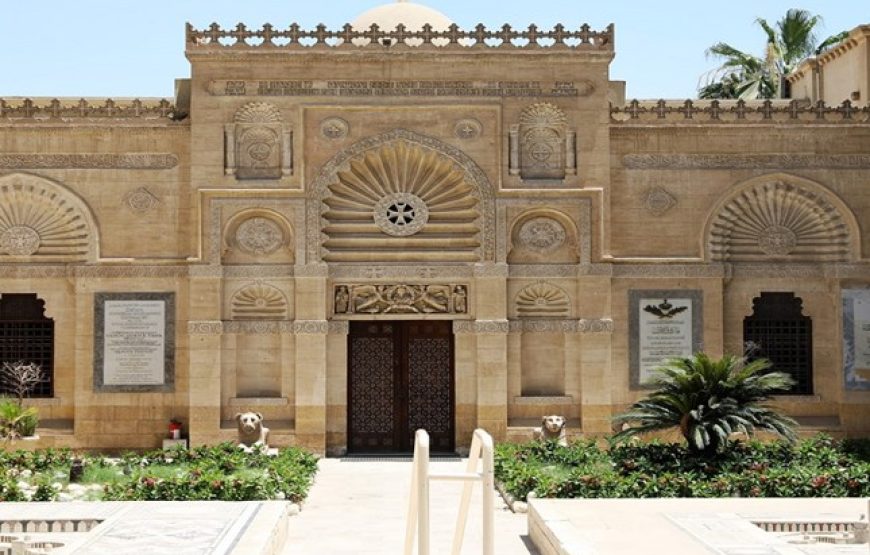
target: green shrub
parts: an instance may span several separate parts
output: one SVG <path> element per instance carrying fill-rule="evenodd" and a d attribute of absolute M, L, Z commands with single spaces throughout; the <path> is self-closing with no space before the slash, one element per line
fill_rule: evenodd
<path fill-rule="evenodd" d="M 10 440 L 17 439 L 34 435 L 38 422 L 38 416 L 37 411 L 34 407 L 24 408 L 16 401 L 11 399 L 3 398 L 0 401 L 0 438 Z"/>
<path fill-rule="evenodd" d="M 577 497 L 599 498 L 698 497 L 857 497 L 870 495 L 870 464 L 863 449 L 869 443 L 855 440 L 837 442 L 821 434 L 793 445 L 786 442 L 730 442 L 714 457 L 689 449 L 686 445 L 659 442 L 620 444 L 605 452 L 590 442 L 578 442 L 562 448 L 553 442 L 535 442 L 524 444 L 498 444 L 495 453 L 495 476 L 510 494 L 524 500 L 532 490 L 540 497 L 572 498 Z"/>

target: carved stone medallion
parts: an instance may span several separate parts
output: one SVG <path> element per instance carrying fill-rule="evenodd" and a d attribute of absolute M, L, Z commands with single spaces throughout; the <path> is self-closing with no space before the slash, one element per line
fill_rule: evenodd
<path fill-rule="evenodd" d="M 772 225 L 763 230 L 758 238 L 758 243 L 762 251 L 770 255 L 787 255 L 794 249 L 797 244 L 797 235 L 789 228 L 779 225 Z"/>
<path fill-rule="evenodd" d="M 124 198 L 124 202 L 129 209 L 135 213 L 143 214 L 156 208 L 160 201 L 149 191 L 145 187 L 141 187 L 126 194 Z"/>
<path fill-rule="evenodd" d="M 22 225 L 18 225 L 7 228 L 0 236 L 0 245 L 9 255 L 16 256 L 29 256 L 37 252 L 41 242 L 39 234 L 35 230 L 30 227 Z"/>
<path fill-rule="evenodd" d="M 482 132 L 482 126 L 480 122 L 475 119 L 462 119 L 457 121 L 454 127 L 454 133 L 457 138 L 465 140 L 469 140 L 474 139 L 480 136 Z"/>
<path fill-rule="evenodd" d="M 247 220 L 240 224 L 235 234 L 236 242 L 241 250 L 250 254 L 259 255 L 264 255 L 272 253 L 279 249 L 284 240 L 283 233 L 279 226 L 274 222 L 266 218 L 256 217 Z"/>
<path fill-rule="evenodd" d="M 335 117 L 331 117 L 322 121 L 321 126 L 321 134 L 326 138 L 332 140 L 338 140 L 346 137 L 349 132 L 349 126 L 348 122 L 341 118 Z"/>
<path fill-rule="evenodd" d="M 677 204 L 676 198 L 663 188 L 659 187 L 653 187 L 647 191 L 644 200 L 644 205 L 648 212 L 655 216 L 662 216 Z"/>
<path fill-rule="evenodd" d="M 534 250 L 548 252 L 556 249 L 564 244 L 566 237 L 566 232 L 564 227 L 557 221 L 551 218 L 543 217 L 537 217 L 531 219 L 524 223 L 520 229 L 519 238 L 523 246 Z"/>
<path fill-rule="evenodd" d="M 415 195 L 408 193 L 395 193 L 384 196 L 376 205 L 373 214 L 374 220 L 380 229 L 386 234 L 398 237 L 404 237 L 412 235 L 420 231 L 427 222 L 429 217 L 429 211 L 425 202 Z"/>

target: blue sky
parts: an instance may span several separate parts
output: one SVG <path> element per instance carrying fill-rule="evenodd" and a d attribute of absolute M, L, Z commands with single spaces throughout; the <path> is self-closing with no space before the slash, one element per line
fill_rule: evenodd
<path fill-rule="evenodd" d="M 48 0 L 38 1 L 0 0 L 0 96 L 144 97 L 172 95 L 174 77 L 189 77 L 189 66 L 183 54 L 185 20 L 203 28 L 214 20 L 226 27 L 241 21 L 252 27 L 268 22 L 283 28 L 295 21 L 307 29 L 321 22 L 334 29 L 368 9 L 385 2 L 377 0 L 329 0 L 318 2 L 295 0 Z M 629 98 L 684 98 L 694 96 L 699 77 L 717 64 L 705 56 L 705 49 L 719 39 L 760 55 L 763 48 L 763 33 L 754 23 L 756 16 L 775 21 L 791 7 L 805 8 L 824 17 L 820 38 L 870 21 L 869 0 L 793 1 L 767 0 L 714 2 L 671 0 L 648 2 L 622 0 L 574 1 L 532 0 L 430 0 L 422 3 L 441 11 L 465 29 L 481 22 L 492 28 L 503 24 L 551 26 L 558 22 L 574 28 L 585 22 L 598 30 L 613 22 L 616 26 L 616 58 L 611 66 L 611 79 L 626 80 Z"/>

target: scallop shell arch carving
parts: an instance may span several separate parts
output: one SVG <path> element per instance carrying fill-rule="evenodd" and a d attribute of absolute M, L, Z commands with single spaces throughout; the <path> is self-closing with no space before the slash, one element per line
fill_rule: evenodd
<path fill-rule="evenodd" d="M 570 316 L 571 308 L 570 298 L 566 291 L 551 283 L 541 281 L 525 287 L 517 293 L 515 300 L 517 315 L 523 317 L 566 318 Z"/>
<path fill-rule="evenodd" d="M 243 123 L 247 124 L 256 123 L 281 123 L 282 119 L 280 111 L 272 104 L 261 102 L 251 102 L 243 106 L 235 113 L 234 120 L 235 123 Z"/>
<path fill-rule="evenodd" d="M 75 198 L 59 185 L 44 179 L 22 173 L 0 177 L 0 261 L 7 258 L 26 258 L 31 262 L 54 262 L 87 261 L 92 253 L 92 228 L 82 202 Z"/>
<path fill-rule="evenodd" d="M 234 293 L 230 301 L 231 309 L 231 319 L 236 320 L 265 319 L 270 320 L 283 320 L 287 318 L 288 310 L 288 303 L 284 294 L 276 287 L 262 283 L 256 283 L 244 287 Z"/>
<path fill-rule="evenodd" d="M 397 140 L 359 154 L 340 167 L 328 187 L 329 194 L 323 202 L 324 260 L 345 262 L 380 261 L 472 262 L 480 260 L 482 218 L 479 199 L 464 170 L 451 159 L 433 149 L 403 140 Z"/>
<path fill-rule="evenodd" d="M 845 261 L 849 259 L 851 250 L 850 232 L 841 212 L 820 193 L 783 180 L 776 180 L 757 184 L 742 191 L 726 202 L 714 216 L 709 233 L 709 251 L 713 260 L 756 261 L 783 258 L 794 260 Z"/>
<path fill-rule="evenodd" d="M 520 116 L 519 121 L 521 125 L 538 126 L 542 126 L 563 125 L 567 123 L 567 118 L 565 112 L 551 103 L 544 102 L 533 104 L 524 109 Z"/>

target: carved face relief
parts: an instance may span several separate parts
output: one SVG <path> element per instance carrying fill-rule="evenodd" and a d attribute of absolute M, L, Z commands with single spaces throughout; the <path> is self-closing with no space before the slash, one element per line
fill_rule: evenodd
<path fill-rule="evenodd" d="M 404 237 L 412 235 L 420 231 L 427 222 L 429 217 L 429 211 L 425 202 L 415 195 L 408 193 L 394 193 L 384 197 L 376 204 L 373 215 L 374 221 L 384 233 L 398 237 Z"/>
<path fill-rule="evenodd" d="M 284 241 L 283 233 L 279 226 L 274 222 L 266 218 L 256 217 L 247 220 L 240 224 L 235 235 L 236 242 L 241 250 L 249 254 L 258 255 L 263 255 L 270 254 L 279 249 Z"/>
<path fill-rule="evenodd" d="M 523 246 L 534 250 L 548 252 L 556 249 L 564 244 L 566 237 L 566 232 L 563 226 L 557 221 L 551 218 L 543 217 L 537 217 L 531 219 L 524 223 L 520 229 L 519 235 L 519 239 Z"/>
<path fill-rule="evenodd" d="M 0 247 L 10 255 L 15 256 L 30 256 L 38 251 L 41 242 L 39 234 L 33 229 L 27 226 L 17 225 L 8 228 L 0 234 Z"/>
<path fill-rule="evenodd" d="M 763 252 L 770 255 L 787 255 L 794 249 L 797 244 L 797 235 L 789 228 L 779 225 L 773 225 L 762 231 L 758 238 L 758 243 Z"/>

